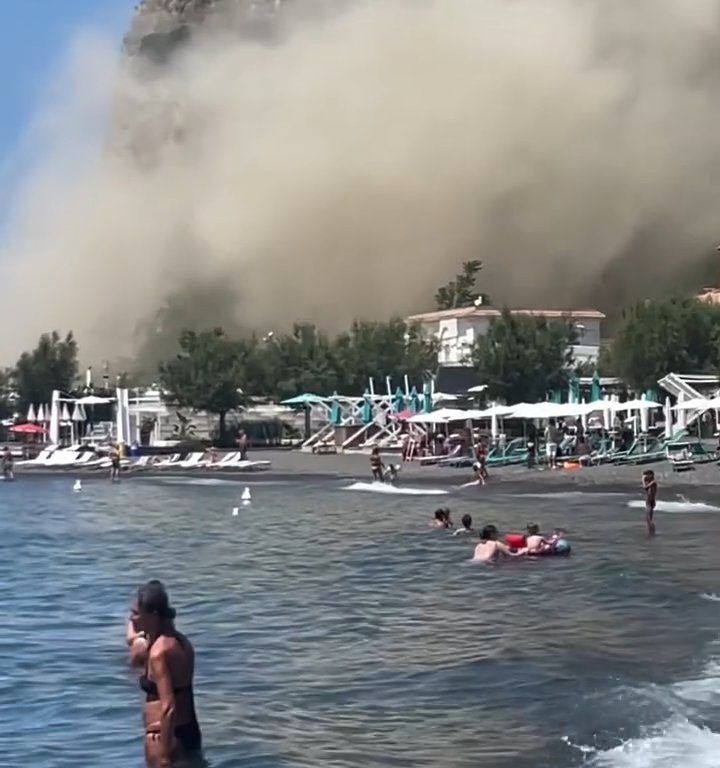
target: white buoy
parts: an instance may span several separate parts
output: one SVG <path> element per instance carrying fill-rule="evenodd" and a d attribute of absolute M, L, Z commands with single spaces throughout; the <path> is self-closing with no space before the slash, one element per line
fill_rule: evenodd
<path fill-rule="evenodd" d="M 76 492 L 80 492 L 82 489 L 82 484 L 80 479 L 76 479 L 74 484 L 73 487 L 73 491 Z"/>
<path fill-rule="evenodd" d="M 239 514 L 239 507 L 234 507 L 232 511 L 232 515 L 234 516 L 238 516 Z"/>
<path fill-rule="evenodd" d="M 242 505 L 249 505 L 251 502 L 251 493 L 249 487 L 245 487 L 241 497 Z"/>

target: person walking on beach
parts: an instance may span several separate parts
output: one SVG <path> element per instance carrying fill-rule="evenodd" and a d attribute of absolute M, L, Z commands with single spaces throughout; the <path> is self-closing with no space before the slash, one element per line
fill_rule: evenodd
<path fill-rule="evenodd" d="M 247 461 L 248 443 L 248 438 L 246 433 L 243 429 L 238 434 L 237 442 L 237 446 L 239 450 L 240 456 L 240 461 Z"/>
<path fill-rule="evenodd" d="M 189 639 L 176 630 L 174 623 L 176 612 L 170 605 L 167 592 L 161 582 L 152 580 L 139 589 L 131 621 L 137 632 L 143 632 L 148 642 L 147 659 L 143 674 L 139 678 L 140 687 L 147 694 L 144 709 L 145 741 L 145 755 L 148 768 L 170 768 L 176 759 L 199 753 L 202 745 L 202 738 L 195 711 L 193 691 L 194 663 L 194 649 Z"/>
<path fill-rule="evenodd" d="M 649 536 L 655 535 L 656 529 L 654 522 L 654 512 L 656 505 L 657 490 L 658 486 L 653 470 L 644 470 L 642 477 L 642 485 L 645 495 L 645 500 L 646 522 Z"/>
<path fill-rule="evenodd" d="M 546 454 L 548 462 L 548 466 L 553 469 L 557 468 L 558 438 L 557 430 L 552 422 L 548 421 L 544 436 L 545 440 Z"/>

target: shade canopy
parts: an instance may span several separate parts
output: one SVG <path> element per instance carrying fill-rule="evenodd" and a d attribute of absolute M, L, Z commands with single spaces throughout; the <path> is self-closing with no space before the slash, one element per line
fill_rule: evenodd
<path fill-rule="evenodd" d="M 115 400 L 112 398 L 102 397 L 94 395 L 87 395 L 77 400 L 78 403 L 86 405 L 94 405 L 105 404 L 113 402 Z"/>
<path fill-rule="evenodd" d="M 27 423 L 11 426 L 8 431 L 18 434 L 44 434 L 47 430 L 39 424 Z"/>
<path fill-rule="evenodd" d="M 435 424 L 444 424 L 453 421 L 464 421 L 471 417 L 469 411 L 459 409 L 444 408 L 428 413 L 422 413 L 412 416 L 408 421 L 412 423 Z"/>
<path fill-rule="evenodd" d="M 306 406 L 324 404 L 327 399 L 312 393 L 306 393 L 281 401 L 281 404 L 292 407 L 304 407 Z"/>

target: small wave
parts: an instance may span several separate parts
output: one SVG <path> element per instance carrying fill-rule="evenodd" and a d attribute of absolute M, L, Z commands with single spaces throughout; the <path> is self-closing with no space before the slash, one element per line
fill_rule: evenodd
<path fill-rule="evenodd" d="M 616 747 L 599 753 L 587 764 L 593 768 L 680 768 L 717 768 L 720 749 L 720 734 L 697 726 L 684 718 L 674 718 L 656 731 L 643 737 L 631 739 Z"/>
<path fill-rule="evenodd" d="M 701 502 L 677 501 L 665 501 L 659 500 L 656 505 L 656 511 L 670 513 L 691 513 L 720 512 L 720 508 L 712 505 Z M 645 509 L 645 503 L 641 500 L 628 501 L 628 508 Z"/>
<path fill-rule="evenodd" d="M 342 489 L 346 491 L 355 491 L 370 492 L 394 495 L 434 496 L 445 495 L 449 494 L 446 490 L 428 488 L 428 489 L 394 486 L 378 482 L 356 482 Z"/>
<path fill-rule="evenodd" d="M 159 480 L 160 483 L 167 485 L 181 485 L 204 486 L 222 486 L 237 485 L 239 482 L 230 479 L 208 478 L 185 478 L 181 477 L 169 478 L 149 478 L 147 479 Z"/>
<path fill-rule="evenodd" d="M 713 602 L 720 602 L 720 596 L 717 595 L 713 593 L 703 593 L 699 596 L 703 599 L 706 600 Z"/>

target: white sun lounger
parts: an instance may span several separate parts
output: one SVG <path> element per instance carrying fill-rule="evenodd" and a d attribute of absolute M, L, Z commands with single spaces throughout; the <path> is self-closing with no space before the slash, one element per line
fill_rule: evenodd
<path fill-rule="evenodd" d="M 267 468 L 272 465 L 270 461 L 259 461 L 241 460 L 237 460 L 223 465 L 222 469 L 224 470 L 243 471 L 256 470 Z"/>
<path fill-rule="evenodd" d="M 187 459 L 183 461 L 177 462 L 177 466 L 184 469 L 198 468 L 204 464 L 203 460 L 204 452 L 194 452 L 189 455 Z"/>
<path fill-rule="evenodd" d="M 15 462 L 15 467 L 30 467 L 45 466 L 47 461 L 53 453 L 57 450 L 54 446 L 50 448 L 44 449 L 39 453 L 37 457 L 33 459 L 23 460 Z"/>
<path fill-rule="evenodd" d="M 239 455 L 239 452 L 232 452 L 224 455 L 219 461 L 213 462 L 208 462 L 204 463 L 205 468 L 212 470 L 215 469 L 221 469 L 236 461 Z"/>
<path fill-rule="evenodd" d="M 177 466 L 180 462 L 181 454 L 178 453 L 171 455 L 169 459 L 161 461 L 154 465 L 154 468 L 160 468 L 160 469 L 168 467 Z"/>

